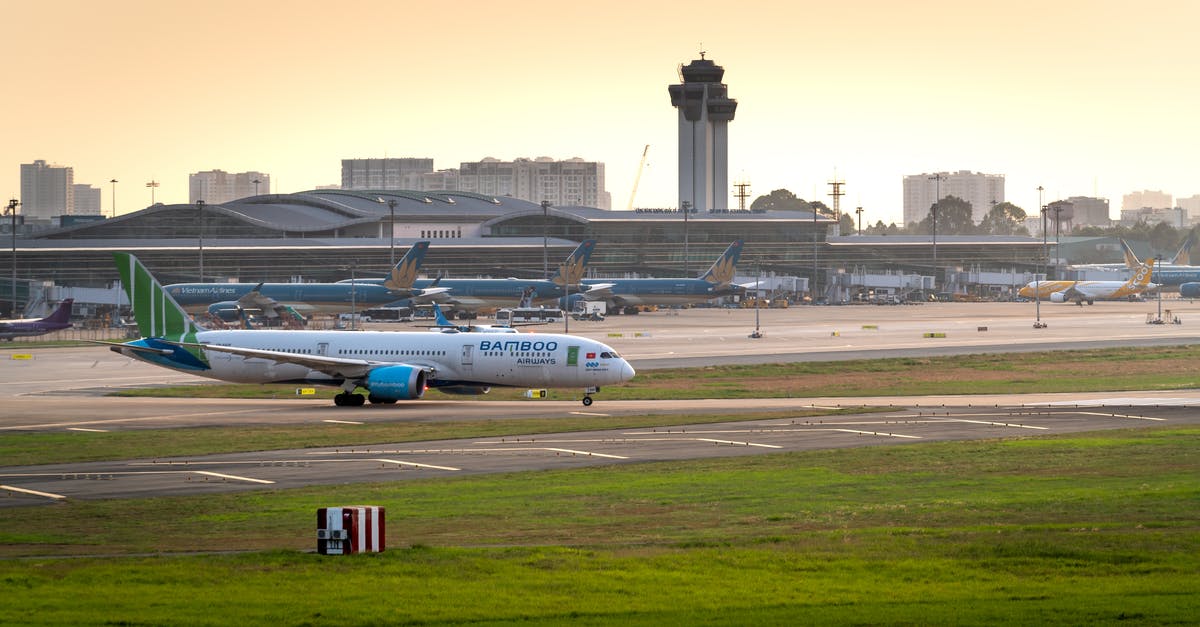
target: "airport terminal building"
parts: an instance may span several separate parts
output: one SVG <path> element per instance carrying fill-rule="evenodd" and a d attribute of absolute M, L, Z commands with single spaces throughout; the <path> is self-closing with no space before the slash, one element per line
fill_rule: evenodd
<path fill-rule="evenodd" d="M 746 241 L 739 273 L 817 277 L 815 286 L 834 285 L 836 275 L 866 271 L 896 271 L 941 276 L 957 268 L 1035 270 L 1043 243 L 1032 238 L 944 237 L 868 237 L 838 235 L 833 218 L 807 211 L 661 210 L 612 211 L 580 206 L 547 206 L 518 199 L 457 192 L 317 190 L 298 193 L 258 195 L 220 204 L 159 204 L 115 218 L 44 231 L 15 241 L 16 274 L 23 279 L 69 286 L 98 287 L 114 284 L 117 277 L 110 254 L 114 249 L 134 252 L 165 282 L 226 281 L 332 281 L 354 276 L 380 275 L 417 240 L 431 240 L 423 271 L 429 276 L 541 277 L 545 266 L 553 268 L 584 238 L 599 241 L 589 265 L 590 276 L 695 276 L 707 269 L 733 239 Z"/>

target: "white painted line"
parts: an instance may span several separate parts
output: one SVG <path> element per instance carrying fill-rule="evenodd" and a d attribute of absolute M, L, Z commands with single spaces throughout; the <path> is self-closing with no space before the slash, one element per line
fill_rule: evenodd
<path fill-rule="evenodd" d="M 875 431 L 868 431 L 848 429 L 842 429 L 835 428 L 827 430 L 868 435 L 891 437 L 910 439 L 924 439 L 919 436 L 890 433 L 886 433 Z"/>
<path fill-rule="evenodd" d="M 377 458 L 373 461 L 377 461 L 385 463 L 391 463 L 399 465 L 404 465 L 422 468 L 427 468 L 450 471 L 460 471 L 460 468 L 424 464 L 413 462 L 381 458 Z"/>
<path fill-rule="evenodd" d="M 1108 406 L 1188 406 L 1200 404 L 1200 398 L 1168 397 L 1159 398 L 1149 397 L 1118 397 L 1116 398 L 1094 399 L 1085 399 L 1074 401 L 1060 401 L 1024 404 L 1023 407 L 1062 407 L 1081 406 L 1085 407 Z"/>
<path fill-rule="evenodd" d="M 274 481 L 265 480 L 239 476 L 206 471 L 192 471 L 197 474 L 227 479 L 263 484 L 274 484 Z"/>
<path fill-rule="evenodd" d="M 568 414 L 583 416 L 600 417 L 610 417 L 610 414 L 595 413 L 579 411 L 572 411 Z"/>
<path fill-rule="evenodd" d="M 0 431 L 7 430 L 17 430 L 40 429 L 89 425 L 100 425 L 161 420 L 171 420 L 197 418 L 212 416 L 223 416 L 247 413 L 262 412 L 261 408 L 231 411 L 218 411 L 189 414 L 174 414 L 140 417 L 52 423 L 20 425 L 0 427 Z"/>
<path fill-rule="evenodd" d="M 358 421 L 348 421 L 342 420 L 327 419 L 321 421 L 327 423 L 340 424 L 361 425 L 365 423 Z"/>
<path fill-rule="evenodd" d="M 1049 427 L 1020 424 L 1004 423 L 988 421 L 970 420 L 958 418 L 949 418 L 944 420 L 944 422 L 955 422 L 985 425 L 1039 430 L 1048 430 Z"/>
<path fill-rule="evenodd" d="M 101 433 L 108 432 L 108 430 L 73 427 L 66 429 L 70 431 L 87 432 L 94 432 Z"/>
<path fill-rule="evenodd" d="M 6 485 L 0 485 L 0 489 L 37 496 L 53 499 L 65 499 L 65 496 L 51 493 L 37 491 L 28 489 L 24 489 Z"/>
<path fill-rule="evenodd" d="M 1158 421 L 1165 421 L 1168 419 L 1162 418 L 1152 417 L 1120 414 L 1096 412 L 1070 412 L 1085 415 L 1129 419 L 1137 420 Z"/>
<path fill-rule="evenodd" d="M 591 452 L 568 449 L 552 448 L 547 448 L 544 450 L 567 453 L 593 457 L 601 457 L 613 459 L 630 459 L 627 457 Z"/>
<path fill-rule="evenodd" d="M 711 442 L 719 444 L 725 444 L 743 446 L 751 446 L 756 447 L 780 449 L 783 446 L 746 442 L 742 442 L 727 440 L 722 440 L 706 438 L 696 438 L 696 441 Z"/>

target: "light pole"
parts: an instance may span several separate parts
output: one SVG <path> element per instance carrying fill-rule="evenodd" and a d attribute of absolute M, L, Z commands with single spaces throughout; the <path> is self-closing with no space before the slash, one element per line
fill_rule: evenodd
<path fill-rule="evenodd" d="M 115 195 L 116 183 L 118 183 L 118 180 L 114 178 L 109 181 L 112 185 L 112 217 L 115 218 L 117 211 L 115 200 Z"/>
<path fill-rule="evenodd" d="M 204 200 L 197 200 L 196 205 L 198 212 L 198 242 L 199 264 L 199 281 L 204 282 L 204 254 L 203 247 L 204 225 L 204 217 L 203 210 L 206 203 Z"/>
<path fill-rule="evenodd" d="M 155 205 L 155 189 L 160 186 L 159 182 L 152 180 L 144 185 L 151 190 L 151 206 Z"/>
<path fill-rule="evenodd" d="M 681 202 L 681 207 L 684 214 L 684 239 L 685 251 L 683 267 L 685 277 L 689 277 L 689 241 L 688 220 L 691 207 L 691 202 L 686 200 Z"/>
<path fill-rule="evenodd" d="M 1038 263 L 1038 274 L 1035 274 L 1035 321 L 1034 328 L 1044 328 L 1045 324 L 1040 321 L 1040 280 L 1039 275 L 1042 268 L 1042 264 Z M 1042 204 L 1042 195 L 1044 188 L 1040 186 L 1036 189 L 1039 193 L 1039 210 L 1042 216 L 1043 255 L 1039 261 L 1045 261 L 1047 256 L 1046 243 L 1046 212 L 1045 208 Z"/>
<path fill-rule="evenodd" d="M 16 219 L 17 207 L 22 203 L 14 198 L 9 201 L 5 209 L 10 216 L 11 222 L 11 231 L 10 231 L 12 251 L 11 264 L 11 303 L 12 307 L 11 314 L 13 318 L 17 318 L 16 259 L 16 247 L 15 242 L 16 228 Z"/>
<path fill-rule="evenodd" d="M 862 234 L 862 227 L 861 220 L 863 209 L 861 206 L 856 208 L 855 212 L 856 212 L 858 220 L 857 219 L 858 225 L 858 235 L 861 236 Z"/>
<path fill-rule="evenodd" d="M 390 274 L 391 268 L 395 268 L 394 241 L 394 211 L 397 201 L 393 199 L 385 200 L 381 197 L 377 197 L 376 202 L 388 204 L 390 216 L 389 227 L 389 271 Z"/>
<path fill-rule="evenodd" d="M 811 206 L 813 218 L 812 236 L 813 238 L 813 255 L 812 284 L 810 288 L 811 304 L 817 304 L 817 283 L 818 261 L 818 253 L 817 210 L 815 206 Z"/>
<path fill-rule="evenodd" d="M 935 203 L 931 206 L 932 246 L 933 260 L 934 286 L 936 291 L 937 285 L 937 219 L 937 214 L 941 198 L 940 193 L 940 182 L 945 179 L 942 173 L 938 173 L 928 179 L 935 180 Z"/>
<path fill-rule="evenodd" d="M 548 262 L 548 211 L 550 204 L 550 200 L 544 200 L 540 202 L 543 213 L 543 219 L 542 223 L 543 237 L 543 279 L 549 279 Z"/>
<path fill-rule="evenodd" d="M 260 180 L 256 179 L 251 182 L 254 184 L 255 188 L 255 195 L 256 197 L 259 193 L 259 188 Z"/>

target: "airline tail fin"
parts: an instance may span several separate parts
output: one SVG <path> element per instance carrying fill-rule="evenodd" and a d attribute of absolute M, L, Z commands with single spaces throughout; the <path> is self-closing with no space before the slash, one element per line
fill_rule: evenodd
<path fill-rule="evenodd" d="M 40 321 L 50 323 L 69 323 L 74 298 L 69 298 L 63 300 L 57 309 L 49 315 Z"/>
<path fill-rule="evenodd" d="M 1123 238 L 1119 239 L 1124 255 L 1124 261 L 1127 268 L 1132 269 L 1137 269 L 1141 264 L 1141 262 L 1126 241 Z"/>
<path fill-rule="evenodd" d="M 1153 272 L 1153 267 L 1155 262 L 1155 258 L 1149 258 L 1141 264 L 1131 278 L 1126 282 L 1125 287 L 1130 288 L 1144 288 L 1149 285 Z"/>
<path fill-rule="evenodd" d="M 439 326 L 450 327 L 454 326 L 447 318 L 442 311 L 439 305 L 435 302 L 431 304 L 435 319 L 435 326 Z"/>
<path fill-rule="evenodd" d="M 703 274 L 699 278 L 713 284 L 720 285 L 731 283 L 733 279 L 743 246 L 743 240 L 737 240 L 732 243 L 709 269 Z"/>
<path fill-rule="evenodd" d="M 194 332 L 204 329 L 196 324 L 136 257 L 130 253 L 114 252 L 113 256 L 122 280 L 123 285 L 132 307 L 140 334 L 144 338 L 163 338 L 175 341 L 194 341 Z"/>
<path fill-rule="evenodd" d="M 1190 249 L 1193 243 L 1192 233 L 1190 231 L 1187 237 L 1170 263 L 1180 265 L 1191 265 L 1190 258 Z"/>
<path fill-rule="evenodd" d="M 595 238 L 582 241 L 579 245 L 566 259 L 559 267 L 557 275 L 553 278 L 553 282 L 558 285 L 578 285 L 586 271 L 586 267 L 596 243 Z"/>
<path fill-rule="evenodd" d="M 395 291 L 411 290 L 430 243 L 429 241 L 418 241 L 411 247 L 391 271 L 389 277 L 384 283 L 387 289 Z"/>

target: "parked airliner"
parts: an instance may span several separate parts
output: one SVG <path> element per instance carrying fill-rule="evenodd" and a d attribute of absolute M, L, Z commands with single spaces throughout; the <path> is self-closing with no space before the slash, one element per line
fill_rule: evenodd
<path fill-rule="evenodd" d="M 712 266 L 696 278 L 587 279 L 583 281 L 584 290 L 582 298 L 592 301 L 606 301 L 610 312 L 622 307 L 627 310 L 640 305 L 672 306 L 701 303 L 723 296 L 742 293 L 742 287 L 732 283 L 744 241 L 733 241 Z"/>
<path fill-rule="evenodd" d="M 19 337 L 39 336 L 58 330 L 69 328 L 73 325 L 69 320 L 74 299 L 64 299 L 56 310 L 46 317 L 38 319 L 16 319 L 0 320 L 0 339 L 9 340 Z"/>
<path fill-rule="evenodd" d="M 331 283 L 200 283 L 167 285 L 165 289 L 190 314 L 202 313 L 206 311 L 227 321 L 238 321 L 244 312 L 260 312 L 269 319 L 288 314 L 288 307 L 302 315 L 344 313 L 392 304 L 411 297 L 436 292 L 438 288 L 433 286 L 426 289 L 414 287 L 413 283 L 429 245 L 428 241 L 416 242 L 392 270 L 390 276 L 375 283 L 362 281 Z"/>
<path fill-rule="evenodd" d="M 1019 295 L 1028 298 L 1046 298 L 1055 303 L 1072 302 L 1081 305 L 1086 301 L 1090 306 L 1096 300 L 1115 300 L 1128 298 L 1140 294 L 1144 291 L 1159 286 L 1150 282 L 1155 260 L 1151 258 L 1142 264 L 1128 281 L 1069 281 L 1063 280 L 1030 282 L 1019 290 Z"/>
<path fill-rule="evenodd" d="M 421 398 L 428 387 L 454 394 L 485 394 L 494 386 L 542 388 L 584 387 L 583 405 L 589 405 L 601 386 L 620 383 L 634 377 L 634 368 L 607 345 L 587 338 L 562 334 L 517 334 L 279 330 L 208 330 L 198 326 L 132 253 L 115 252 L 114 259 L 135 314 L 141 339 L 110 346 L 113 351 L 159 366 L 204 377 L 239 383 L 300 382 L 341 387 L 334 400 L 337 406 L 359 406 L 365 403 L 390 403 Z M 354 391 L 360 387 L 369 391 L 366 397 Z"/>

